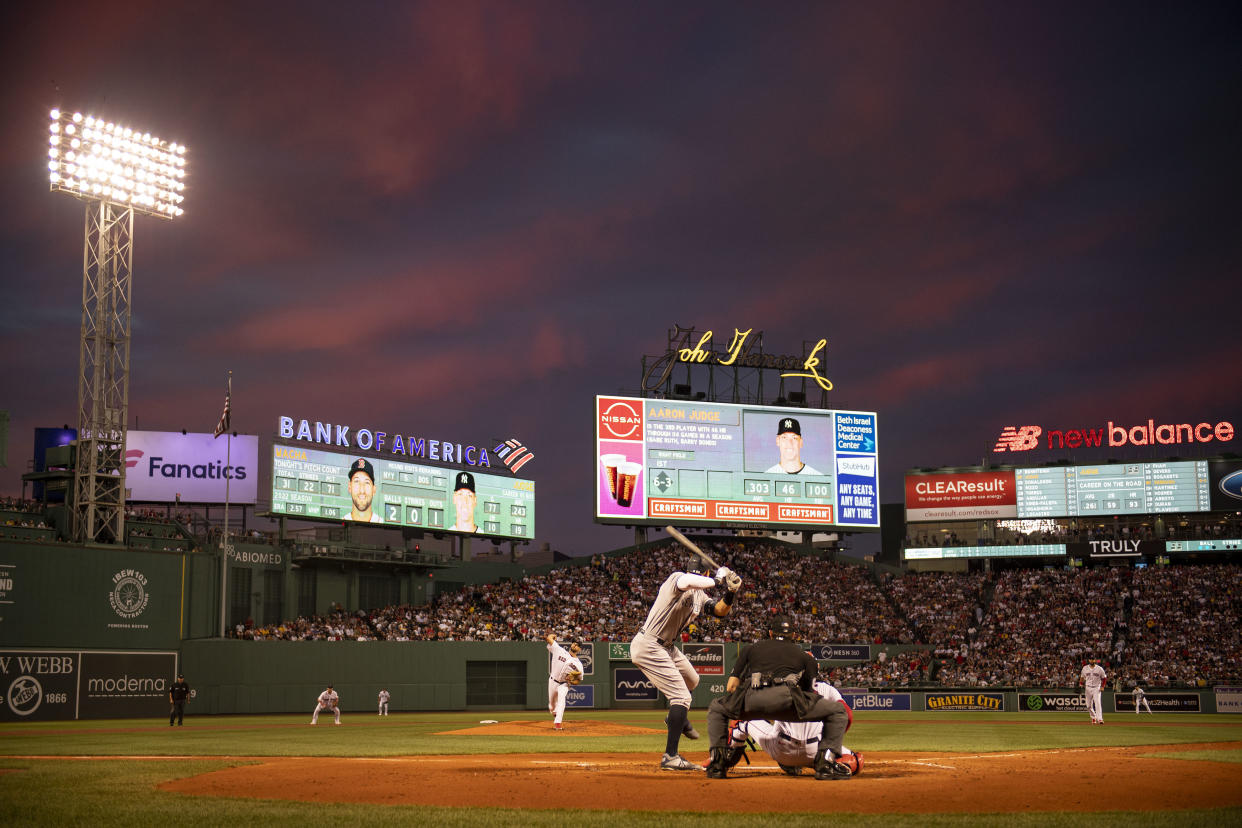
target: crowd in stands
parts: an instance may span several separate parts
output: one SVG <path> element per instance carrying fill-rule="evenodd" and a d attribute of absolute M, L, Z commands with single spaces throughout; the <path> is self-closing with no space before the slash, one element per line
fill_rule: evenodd
<path fill-rule="evenodd" d="M 806 554 L 784 544 L 734 541 L 713 543 L 707 551 L 743 576 L 743 586 L 728 618 L 701 616 L 682 634 L 685 642 L 750 642 L 763 636 L 771 614 L 790 615 L 801 639 L 809 643 L 907 644 L 898 651 L 874 645 L 874 660 L 834 668 L 831 679 L 842 686 L 894 687 L 915 685 L 1073 687 L 1085 660 L 1100 656 L 1112 682 L 1128 688 L 1136 682 L 1159 686 L 1242 680 L 1242 645 L 1236 633 L 1242 624 L 1242 567 L 1227 565 L 1008 570 L 992 573 L 915 573 L 873 576 L 871 568 Z M 561 640 L 628 641 L 641 625 L 663 579 L 687 565 L 678 547 L 664 546 L 618 556 L 595 556 L 588 565 L 565 567 L 513 581 L 470 586 L 440 595 L 424 606 L 399 605 L 352 613 L 342 611 L 270 625 L 239 625 L 237 636 L 257 640 L 434 640 L 479 641 L 536 640 L 553 631 Z"/>
<path fill-rule="evenodd" d="M 1048 525 L 1034 531 L 1024 532 L 997 527 L 994 536 L 960 537 L 954 529 L 941 532 L 926 526 L 918 532 L 904 537 L 904 548 L 1046 544 L 1051 543 L 1082 543 L 1094 541 L 1219 539 L 1242 537 L 1242 517 L 1237 514 L 1213 514 L 1209 517 L 1201 515 L 1177 515 L 1157 516 L 1153 521 L 1145 519 L 1080 525 L 1074 520 L 1064 521 L 1054 520 L 1040 521 Z"/>
<path fill-rule="evenodd" d="M 46 529 L 50 528 L 44 519 L 44 505 L 36 501 L 18 499 L 6 496 L 0 499 L 0 511 L 5 513 L 3 518 L 0 522 L 0 537 L 13 537 L 21 539 L 30 537 L 29 533 L 12 531 L 16 529 Z"/>

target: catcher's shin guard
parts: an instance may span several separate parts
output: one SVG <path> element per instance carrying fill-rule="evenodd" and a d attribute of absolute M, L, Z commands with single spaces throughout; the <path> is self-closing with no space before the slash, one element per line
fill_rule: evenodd
<path fill-rule="evenodd" d="M 737 765 L 745 755 L 746 749 L 745 744 L 724 749 L 725 753 L 724 766 L 726 770 L 730 769 Z"/>

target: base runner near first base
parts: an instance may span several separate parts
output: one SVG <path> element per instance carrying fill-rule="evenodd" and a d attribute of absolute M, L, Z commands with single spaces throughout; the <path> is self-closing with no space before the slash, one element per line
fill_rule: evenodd
<path fill-rule="evenodd" d="M 548 709 L 554 716 L 553 729 L 563 730 L 562 722 L 566 705 L 569 687 L 580 682 L 584 672 L 583 664 L 576 656 L 581 650 L 579 643 L 572 642 L 568 650 L 558 644 L 554 633 L 549 633 L 546 638 L 550 658 L 548 688 Z"/>
<path fill-rule="evenodd" d="M 665 770 L 704 770 L 679 755 L 678 748 L 682 733 L 693 739 L 699 735 L 688 720 L 693 691 L 699 682 L 698 674 L 683 653 L 675 647 L 683 630 L 709 603 L 714 616 L 726 617 L 742 579 L 726 567 L 720 567 L 712 578 L 696 572 L 703 564 L 694 557 L 685 572 L 675 571 L 663 582 L 644 623 L 632 640 L 630 650 L 631 660 L 669 701 L 666 747 L 658 768 Z M 718 585 L 725 586 L 724 596 L 713 604 L 706 591 Z"/>

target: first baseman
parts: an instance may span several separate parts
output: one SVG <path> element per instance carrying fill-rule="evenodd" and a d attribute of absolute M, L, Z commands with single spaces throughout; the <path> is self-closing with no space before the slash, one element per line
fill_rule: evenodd
<path fill-rule="evenodd" d="M 1081 671 L 1078 684 L 1085 686 L 1086 701 L 1092 724 L 1103 724 L 1102 711 L 1102 689 L 1106 679 L 1105 670 L 1100 666 L 1098 658 L 1091 658 L 1088 664 L 1084 665 Z"/>
<path fill-rule="evenodd" d="M 340 718 L 339 697 L 331 684 L 328 684 L 326 689 L 317 697 L 317 704 L 312 716 L 311 725 L 316 725 L 321 710 L 331 710 L 334 714 L 336 726 L 341 724 Z"/>
<path fill-rule="evenodd" d="M 558 644 L 554 633 L 549 633 L 546 638 L 550 659 L 548 687 L 548 711 L 554 714 L 554 729 L 563 730 L 563 718 L 569 687 L 580 682 L 584 672 L 582 662 L 576 657 L 581 649 L 579 644 L 575 642 L 571 644 L 568 650 Z"/>
<path fill-rule="evenodd" d="M 722 583 L 726 589 L 723 597 L 712 605 L 712 613 L 718 617 L 727 616 L 742 579 L 726 567 L 720 567 L 713 578 L 694 571 L 703 564 L 694 557 L 685 572 L 675 571 L 663 583 L 644 623 L 632 640 L 630 650 L 631 660 L 669 700 L 666 748 L 658 767 L 663 770 L 704 770 L 679 755 L 678 748 L 683 731 L 690 739 L 699 738 L 688 717 L 693 689 L 699 684 L 699 676 L 684 654 L 674 646 L 682 631 L 712 600 L 705 592 Z"/>

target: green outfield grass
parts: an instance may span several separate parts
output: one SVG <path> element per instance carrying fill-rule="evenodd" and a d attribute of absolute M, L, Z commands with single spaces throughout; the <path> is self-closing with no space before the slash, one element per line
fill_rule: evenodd
<path fill-rule="evenodd" d="M 500 826 L 512 825 L 623 828 L 630 826 L 738 826 L 738 815 L 653 813 L 647 812 L 544 811 L 315 804 L 181 796 L 156 790 L 158 783 L 247 762 L 239 756 L 385 756 L 527 752 L 627 752 L 656 754 L 662 750 L 662 712 L 569 711 L 567 733 L 529 736 L 464 735 L 445 732 L 480 727 L 481 720 L 545 721 L 543 711 L 502 712 L 394 714 L 384 719 L 365 713 L 346 713 L 339 728 L 323 717 L 317 727 L 308 726 L 308 715 L 187 717 L 185 727 L 169 728 L 164 720 L 122 720 L 24 723 L 0 725 L 0 825 L 232 825 L 280 824 Z M 1242 716 L 1158 714 L 1135 721 L 1123 715 L 1112 716 L 1106 727 L 1091 727 L 1080 714 L 896 713 L 868 713 L 858 717 L 845 742 L 865 751 L 980 752 L 1102 746 L 1163 745 L 1242 741 Z M 863 826 L 1050 826 L 1054 828 L 1107 826 L 1242 825 L 1242 809 L 1086 814 L 891 816 L 829 815 L 832 828 Z M 650 728 L 653 733 L 612 737 L 574 736 L 573 724 L 593 720 Z M 825 814 L 771 816 L 783 826 L 825 826 Z M 68 756 L 186 756 L 175 760 L 77 761 Z M 1193 758 L 1237 763 L 1242 751 L 1199 752 Z M 682 743 L 688 754 L 706 753 L 705 741 Z M 705 731 L 704 711 L 693 711 L 692 720 Z"/>

